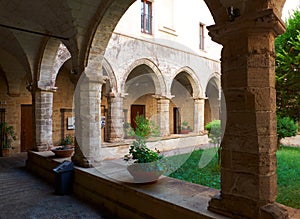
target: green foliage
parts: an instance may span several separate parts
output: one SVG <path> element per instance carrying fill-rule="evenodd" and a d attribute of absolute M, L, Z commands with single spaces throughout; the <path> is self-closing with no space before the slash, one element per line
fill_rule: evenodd
<path fill-rule="evenodd" d="M 199 184 L 213 188 L 220 189 L 220 169 L 217 161 L 218 159 L 216 155 L 211 162 L 206 166 L 203 168 L 199 168 L 198 164 L 201 157 L 204 151 L 202 150 L 196 150 L 198 151 L 193 151 L 193 152 L 184 164 L 174 172 L 169 175 L 171 177 L 198 184 Z M 180 159 L 180 156 L 185 156 L 183 155 L 176 155 L 176 159 Z"/>
<path fill-rule="evenodd" d="M 151 135 L 152 131 L 150 124 L 150 123 L 149 119 L 146 118 L 142 115 L 137 115 L 135 119 L 136 126 L 135 135 L 138 138 L 145 139 L 147 138 Z"/>
<path fill-rule="evenodd" d="M 214 120 L 212 121 L 205 126 L 205 128 L 208 132 L 208 135 L 211 140 L 212 143 L 217 144 L 219 145 L 221 140 L 221 121 L 219 120 Z"/>
<path fill-rule="evenodd" d="M 276 89 L 277 93 L 276 97 L 277 105 L 277 113 L 283 117 L 288 116 L 298 121 L 300 120 L 300 113 L 299 109 L 300 101 L 300 30 L 300 12 L 295 10 L 293 16 L 288 19 L 287 24 L 286 32 L 276 38 L 275 42 L 276 58 Z"/>
<path fill-rule="evenodd" d="M 73 137 L 70 135 L 66 135 L 66 137 L 61 141 L 61 145 L 72 145 L 73 143 Z"/>
<path fill-rule="evenodd" d="M 279 144 L 280 140 L 286 137 L 296 136 L 298 129 L 298 124 L 291 119 L 292 118 L 286 117 L 282 117 L 278 116 L 277 119 L 277 130 L 278 142 Z"/>
<path fill-rule="evenodd" d="M 187 121 L 183 121 L 180 128 L 182 129 L 180 130 L 187 130 L 192 131 L 192 129 L 188 122 Z"/>
<path fill-rule="evenodd" d="M 154 151 L 149 149 L 145 144 L 145 140 L 144 142 L 142 139 L 138 139 L 140 140 L 134 141 L 132 146 L 130 146 L 129 153 L 130 154 L 132 155 L 132 159 L 135 160 L 135 163 L 147 163 L 156 161 L 162 158 L 161 154 L 160 156 L 158 150 Z"/>
<path fill-rule="evenodd" d="M 11 148 L 12 142 L 16 140 L 16 135 L 14 131 L 14 127 L 13 126 L 9 126 L 6 122 L 4 122 L 0 124 L 0 129 L 3 134 L 3 143 L 2 148 L 7 149 Z"/>
<path fill-rule="evenodd" d="M 135 129 L 134 134 L 136 138 L 133 142 L 133 143 L 130 147 L 129 152 L 130 153 L 124 156 L 124 160 L 128 161 L 131 159 L 133 159 L 135 163 L 147 163 L 156 161 L 161 159 L 162 157 L 163 156 L 159 155 L 159 150 L 155 149 L 155 151 L 154 151 L 150 149 L 146 146 L 146 139 L 151 136 L 156 135 L 157 135 L 157 127 L 153 124 L 155 123 L 150 122 L 149 119 L 145 118 L 141 115 L 137 115 L 135 119 L 136 127 L 136 131 Z"/>
<path fill-rule="evenodd" d="M 278 193 L 276 201 L 280 203 L 291 207 L 300 209 L 300 188 L 299 184 L 300 180 L 300 158 L 299 160 L 300 154 L 300 148 L 290 147 L 284 147 L 277 151 L 277 159 L 278 163 L 277 167 L 278 183 Z"/>
<path fill-rule="evenodd" d="M 278 167 L 277 165 L 278 185 L 278 193 L 276 201 L 280 203 L 291 207 L 300 209 L 300 189 L 299 185 L 300 177 L 300 158 L 300 148 L 284 147 L 277 151 Z M 202 169 L 198 168 L 198 164 L 201 157 L 204 152 L 203 150 L 198 150 L 193 152 L 186 162 L 176 171 L 169 175 L 171 177 L 206 186 L 213 188 L 220 189 L 220 170 L 217 164 L 217 157 L 214 158 L 207 166 Z M 179 157 L 185 155 L 176 155 L 176 159 L 180 159 Z"/>
<path fill-rule="evenodd" d="M 222 133 L 221 126 L 221 121 L 219 120 L 213 120 L 205 126 L 205 128 L 208 132 L 208 135 L 210 139 L 210 142 L 214 144 L 217 149 L 218 164 L 220 167 L 221 163 L 221 148 L 220 146 Z"/>

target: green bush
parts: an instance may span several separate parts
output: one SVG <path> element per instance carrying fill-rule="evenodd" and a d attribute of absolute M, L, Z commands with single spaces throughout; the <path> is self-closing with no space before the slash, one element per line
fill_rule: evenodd
<path fill-rule="evenodd" d="M 212 143 L 216 144 L 220 144 L 221 138 L 221 121 L 219 120 L 214 120 L 212 121 L 205 126 L 205 128 L 208 132 L 208 135 L 211 140 Z"/>
<path fill-rule="evenodd" d="M 211 134 L 211 132 L 215 132 L 221 129 L 221 121 L 219 120 L 214 120 L 212 121 L 207 124 L 206 123 L 205 129 L 209 132 L 207 133 Z"/>
<path fill-rule="evenodd" d="M 289 117 L 282 117 L 278 116 L 277 119 L 277 129 L 278 145 L 280 142 L 280 140 L 286 137 L 291 137 L 297 135 L 298 129 L 298 125 L 294 120 Z"/>
<path fill-rule="evenodd" d="M 220 167 L 221 161 L 221 148 L 220 146 L 222 133 L 221 128 L 221 121 L 219 120 L 213 120 L 205 126 L 205 128 L 208 132 L 208 137 L 210 138 L 210 142 L 214 144 L 217 149 L 218 164 Z"/>

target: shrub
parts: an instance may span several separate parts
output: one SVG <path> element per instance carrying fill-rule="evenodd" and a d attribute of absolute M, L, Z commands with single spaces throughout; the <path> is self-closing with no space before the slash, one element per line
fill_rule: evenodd
<path fill-rule="evenodd" d="M 205 126 L 205 128 L 208 132 L 208 136 L 211 138 L 211 142 L 215 144 L 220 144 L 221 138 L 221 121 L 219 120 L 214 120 L 212 121 Z"/>
<path fill-rule="evenodd" d="M 208 132 L 208 135 L 210 139 L 210 142 L 214 144 L 218 149 L 217 152 L 218 160 L 218 164 L 220 167 L 221 161 L 221 150 L 220 146 L 221 140 L 221 121 L 219 120 L 213 120 L 205 126 L 205 128 Z"/>
<path fill-rule="evenodd" d="M 278 143 L 278 147 L 280 144 L 280 140 L 286 137 L 291 137 L 297 135 L 298 129 L 298 125 L 294 120 L 289 117 L 283 117 L 277 116 L 277 131 Z"/>

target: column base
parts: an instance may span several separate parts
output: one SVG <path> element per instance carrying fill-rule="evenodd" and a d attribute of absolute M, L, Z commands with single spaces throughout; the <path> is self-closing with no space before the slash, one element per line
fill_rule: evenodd
<path fill-rule="evenodd" d="M 247 218 L 252 219 L 250 218 L 265 219 L 288 219 L 288 214 L 287 210 L 281 207 L 276 203 L 264 204 L 256 202 L 255 201 L 239 197 L 231 196 L 227 195 L 225 199 L 219 194 L 211 199 L 209 203 L 208 210 L 232 218 L 238 219 Z"/>
<path fill-rule="evenodd" d="M 49 146 L 45 145 L 38 145 L 37 147 L 36 145 L 36 150 L 39 152 L 48 151 L 49 150 Z"/>
<path fill-rule="evenodd" d="M 78 147 L 80 146 L 76 146 L 75 148 L 75 152 L 71 159 L 74 164 L 74 165 L 85 168 L 89 168 L 92 167 L 92 163 L 84 156 L 80 148 Z"/>

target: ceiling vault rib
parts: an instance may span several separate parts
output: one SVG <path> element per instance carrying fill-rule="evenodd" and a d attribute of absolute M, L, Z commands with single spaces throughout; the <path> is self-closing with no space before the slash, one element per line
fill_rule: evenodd
<path fill-rule="evenodd" d="M 67 40 L 68 42 L 69 38 L 64 37 L 51 34 L 44 33 L 31 30 L 29 30 L 17 27 L 10 26 L 8 25 L 0 24 L 0 27 L 11 29 L 24 32 L 38 35 L 50 37 L 62 40 Z"/>

